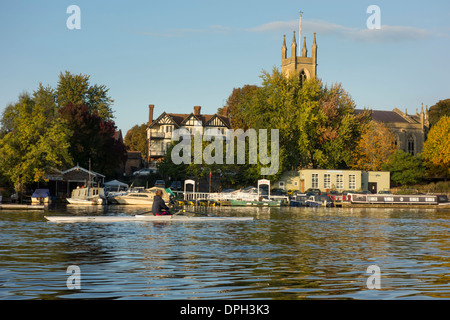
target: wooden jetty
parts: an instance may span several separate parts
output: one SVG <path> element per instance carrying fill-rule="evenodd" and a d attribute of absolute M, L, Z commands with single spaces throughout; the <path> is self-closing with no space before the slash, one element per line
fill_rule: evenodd
<path fill-rule="evenodd" d="M 42 205 L 38 205 L 20 204 L 1 204 L 0 202 L 0 210 L 44 210 L 46 206 Z"/>

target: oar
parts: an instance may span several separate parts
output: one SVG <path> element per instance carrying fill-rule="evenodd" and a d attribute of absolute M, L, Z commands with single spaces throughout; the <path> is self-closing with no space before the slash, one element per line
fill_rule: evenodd
<path fill-rule="evenodd" d="M 148 211 L 136 214 L 137 215 L 143 215 L 145 214 L 152 213 L 152 210 Z M 173 215 L 178 214 L 181 209 L 182 208 L 174 208 L 176 211 L 177 209 L 177 211 L 173 213 Z"/>
<path fill-rule="evenodd" d="M 213 216 L 207 213 L 197 212 L 192 211 L 188 211 L 184 209 L 180 209 L 177 213 L 174 213 L 174 215 L 185 213 L 190 213 L 200 215 L 209 216 Z"/>

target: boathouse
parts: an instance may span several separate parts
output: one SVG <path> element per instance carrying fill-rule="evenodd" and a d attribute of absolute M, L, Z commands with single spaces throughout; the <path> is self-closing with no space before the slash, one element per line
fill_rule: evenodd
<path fill-rule="evenodd" d="M 80 167 L 77 163 L 77 165 L 67 170 L 63 171 L 53 169 L 49 172 L 45 178 L 48 182 L 48 187 L 49 187 L 51 196 L 62 197 L 70 195 L 72 190 L 78 187 L 90 185 L 103 185 L 105 176 L 96 172 Z"/>

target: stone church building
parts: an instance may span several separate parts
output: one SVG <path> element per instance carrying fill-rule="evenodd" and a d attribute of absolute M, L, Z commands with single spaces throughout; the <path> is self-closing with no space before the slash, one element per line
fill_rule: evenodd
<path fill-rule="evenodd" d="M 406 109 L 404 113 L 395 107 L 392 111 L 372 110 L 372 120 L 380 122 L 384 124 L 393 131 L 396 137 L 396 143 L 400 149 L 413 155 L 416 155 L 422 152 L 429 128 L 429 114 L 428 107 L 424 110 L 422 103 L 421 111 L 414 114 L 408 114 Z M 286 43 L 286 37 L 284 36 L 282 48 L 282 56 L 281 63 L 282 73 L 287 76 L 295 74 L 299 77 L 302 83 L 308 79 L 317 78 L 317 50 L 316 33 L 314 33 L 311 56 L 309 58 L 306 43 L 306 37 L 303 38 L 303 43 L 301 55 L 297 55 L 297 44 L 294 30 L 291 46 L 291 53 L 289 58 Z M 355 112 L 359 113 L 364 111 L 357 109 Z"/>

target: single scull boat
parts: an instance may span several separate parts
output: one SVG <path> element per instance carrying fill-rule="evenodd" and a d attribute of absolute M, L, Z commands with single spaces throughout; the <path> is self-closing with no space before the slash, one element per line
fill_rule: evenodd
<path fill-rule="evenodd" d="M 202 216 L 200 217 L 196 216 L 174 215 L 165 215 L 161 216 L 147 215 L 131 215 L 129 216 L 44 216 L 44 218 L 51 222 L 111 222 L 134 221 L 155 221 L 159 222 L 168 221 L 193 222 L 208 221 L 248 221 L 253 220 L 253 217 L 230 217 L 208 216 Z"/>

